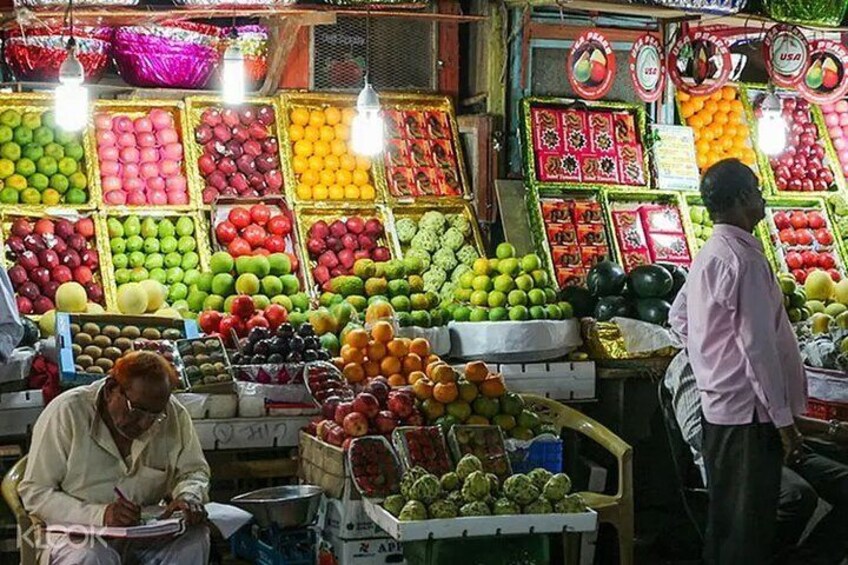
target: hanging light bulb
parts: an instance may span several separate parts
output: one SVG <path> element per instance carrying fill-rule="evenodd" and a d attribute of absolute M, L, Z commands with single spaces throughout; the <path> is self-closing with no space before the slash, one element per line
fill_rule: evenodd
<path fill-rule="evenodd" d="M 224 103 L 228 105 L 238 105 L 243 103 L 245 98 L 245 79 L 244 56 L 241 49 L 237 43 L 238 36 L 234 26 L 231 33 L 229 45 L 225 51 L 223 57 L 222 86 L 222 95 Z"/>
<path fill-rule="evenodd" d="M 757 128 L 757 138 L 759 147 L 762 152 L 767 155 L 772 156 L 780 154 L 785 149 L 786 143 L 786 123 L 782 115 L 782 104 L 779 98 L 773 91 L 769 91 L 762 101 L 760 106 L 761 116 L 758 121 Z"/>
<path fill-rule="evenodd" d="M 65 131 L 80 131 L 85 127 L 88 117 L 88 89 L 83 85 L 84 79 L 84 69 L 76 55 L 76 43 L 73 37 L 68 40 L 67 49 L 67 55 L 59 70 L 59 83 L 54 92 L 55 99 L 54 103 L 56 124 Z"/>
<path fill-rule="evenodd" d="M 354 152 L 366 156 L 373 156 L 382 152 L 384 143 L 383 122 L 378 95 L 369 82 L 366 75 L 365 85 L 357 97 L 357 114 L 352 122 L 351 129 L 352 148 Z"/>

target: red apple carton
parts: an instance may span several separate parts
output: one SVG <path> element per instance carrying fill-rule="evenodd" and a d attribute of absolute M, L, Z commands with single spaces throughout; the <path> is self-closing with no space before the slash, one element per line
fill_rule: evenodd
<path fill-rule="evenodd" d="M 407 138 L 422 139 L 426 139 L 429 137 L 428 130 L 423 112 L 416 110 L 405 110 L 403 113 L 403 117 Z"/>
<path fill-rule="evenodd" d="M 573 245 L 577 243 L 577 232 L 575 228 L 572 224 L 547 224 L 546 230 L 549 243 L 553 246 Z"/>
<path fill-rule="evenodd" d="M 589 268 L 609 257 L 609 247 L 606 245 L 599 245 L 597 246 L 587 246 L 581 247 L 581 258 L 583 266 Z"/>
<path fill-rule="evenodd" d="M 451 135 L 451 131 L 447 114 L 441 111 L 428 111 L 424 113 L 428 132 L 431 139 L 450 139 Z"/>
<path fill-rule="evenodd" d="M 683 263 L 687 265 L 692 262 L 687 241 L 685 235 L 679 234 L 662 234 L 656 233 L 650 235 L 648 244 L 651 257 L 654 262 L 662 262 L 671 260 Z"/>
<path fill-rule="evenodd" d="M 392 441 L 406 470 L 418 466 L 439 477 L 454 470 L 449 454 L 445 438 L 440 427 L 436 426 L 404 426 L 395 429 L 392 435 Z"/>
<path fill-rule="evenodd" d="M 413 169 L 405 167 L 394 167 L 387 172 L 389 188 L 392 195 L 396 197 L 410 197 L 416 195 L 416 190 Z"/>
<path fill-rule="evenodd" d="M 434 164 L 429 142 L 423 140 L 413 140 L 408 142 L 407 146 L 410 164 L 414 167 L 432 168 Z"/>
<path fill-rule="evenodd" d="M 675 206 L 657 204 L 641 205 L 639 212 L 645 231 L 652 233 L 668 233 L 683 234 L 683 227 L 679 211 Z"/>
<path fill-rule="evenodd" d="M 586 246 L 605 245 L 607 241 L 604 225 L 596 224 L 591 225 L 579 225 L 576 230 L 577 242 L 581 246 Z"/>
<path fill-rule="evenodd" d="M 459 196 L 462 192 L 462 188 L 460 179 L 456 170 L 443 168 L 445 169 L 436 169 L 431 172 L 435 176 L 440 196 Z"/>
<path fill-rule="evenodd" d="M 434 140 L 430 142 L 431 152 L 433 163 L 436 167 L 444 169 L 457 169 L 457 164 L 456 157 L 454 153 L 453 148 L 450 141 L 446 140 Z"/>
<path fill-rule="evenodd" d="M 580 247 L 573 245 L 569 246 L 556 246 L 552 248 L 552 258 L 555 268 L 570 267 L 582 267 L 582 261 Z"/>
<path fill-rule="evenodd" d="M 562 224 L 572 224 L 572 216 L 571 212 L 576 203 L 572 200 L 564 200 L 542 199 L 540 203 L 543 221 L 547 224 L 561 223 Z"/>
<path fill-rule="evenodd" d="M 429 168 L 420 167 L 413 170 L 413 176 L 416 195 L 421 196 L 439 196 L 439 184 L 434 171 Z"/>
<path fill-rule="evenodd" d="M 448 434 L 448 441 L 455 459 L 459 461 L 464 455 L 473 454 L 480 460 L 486 473 L 492 473 L 502 480 L 512 475 L 512 469 L 506 448 L 502 430 L 499 426 L 485 425 L 481 426 L 455 425 L 450 430 Z"/>
<path fill-rule="evenodd" d="M 634 251 L 643 252 L 648 256 L 647 241 L 643 228 L 639 214 L 636 210 L 618 210 L 612 212 L 613 220 L 619 242 L 622 252 Z"/>
<path fill-rule="evenodd" d="M 562 288 L 570 286 L 585 286 L 588 272 L 585 268 L 557 268 L 555 272 L 558 284 Z"/>
<path fill-rule="evenodd" d="M 410 157 L 406 142 L 400 139 L 389 139 L 386 144 L 386 158 L 388 168 L 401 167 L 406 167 L 410 166 Z"/>
<path fill-rule="evenodd" d="M 379 436 L 365 436 L 353 438 L 347 451 L 348 467 L 357 491 L 364 497 L 379 501 L 392 494 L 398 493 L 400 488 L 401 466 L 396 454 L 386 438 Z M 350 425 L 356 424 L 357 415 L 364 420 L 367 429 L 367 420 L 364 415 L 352 411 L 345 419 L 352 418 Z"/>
<path fill-rule="evenodd" d="M 603 210 L 601 205 L 598 201 L 584 200 L 575 200 L 572 209 L 574 222 L 579 225 L 582 224 L 604 224 Z"/>
<path fill-rule="evenodd" d="M 352 401 L 354 397 L 354 391 L 337 367 L 331 363 L 320 361 L 306 364 L 304 368 L 304 378 L 307 390 L 316 404 L 322 408 L 322 413 L 326 411 L 325 418 L 333 419 L 335 412 L 335 405 L 343 401 Z"/>

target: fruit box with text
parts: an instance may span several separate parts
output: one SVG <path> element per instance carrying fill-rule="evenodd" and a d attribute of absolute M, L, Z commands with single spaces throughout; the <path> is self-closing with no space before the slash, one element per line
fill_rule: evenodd
<path fill-rule="evenodd" d="M 283 191 L 282 155 L 277 128 L 277 108 L 274 98 L 250 98 L 237 108 L 226 108 L 218 97 L 192 96 L 186 98 L 186 111 L 191 134 L 184 142 L 188 152 L 188 166 L 190 173 L 198 179 L 203 205 L 212 204 L 219 197 L 261 197 L 271 195 L 281 195 Z"/>
<path fill-rule="evenodd" d="M 104 377 L 107 371 L 103 370 L 99 373 L 78 372 L 74 345 L 82 346 L 76 335 L 88 324 L 96 325 L 98 333 L 107 326 L 114 326 L 121 332 L 120 337 L 126 338 L 128 346 L 114 347 L 120 350 L 114 355 L 113 361 L 132 349 L 132 342 L 140 338 L 151 339 L 161 339 L 166 331 L 175 330 L 175 339 L 199 338 L 197 324 L 192 320 L 187 320 L 149 316 L 133 316 L 110 314 L 76 314 L 58 313 L 56 317 L 56 333 L 59 350 L 59 365 L 61 382 L 64 387 L 88 384 Z M 159 336 L 144 333 L 149 329 L 155 329 Z M 109 347 L 99 348 L 104 355 Z M 112 346 L 119 340 L 113 339 Z M 92 331 L 85 334 L 91 335 Z"/>
<path fill-rule="evenodd" d="M 84 287 L 87 301 L 104 306 L 114 307 L 114 295 L 106 293 L 108 286 L 104 276 L 109 270 L 98 252 L 101 228 L 93 212 L 59 211 L 49 214 L 25 211 L 10 207 L 4 214 L 0 223 L 0 238 L 5 246 L 4 263 L 15 294 L 19 313 L 26 315 L 41 315 L 55 307 L 57 289 L 65 282 L 76 282 Z"/>
<path fill-rule="evenodd" d="M 330 535 L 322 535 L 323 540 L 318 553 L 318 565 L 404 565 L 406 562 L 403 555 L 403 544 L 388 537 L 351 540 L 343 540 Z"/>
<path fill-rule="evenodd" d="M 832 222 L 827 212 L 823 201 L 816 199 L 798 201 L 770 200 L 766 212 L 766 217 L 763 225 L 767 235 L 766 243 L 774 250 L 774 257 L 780 270 L 791 273 L 799 284 L 803 284 L 808 274 L 815 270 L 825 270 L 837 283 L 846 273 L 845 264 Z"/>

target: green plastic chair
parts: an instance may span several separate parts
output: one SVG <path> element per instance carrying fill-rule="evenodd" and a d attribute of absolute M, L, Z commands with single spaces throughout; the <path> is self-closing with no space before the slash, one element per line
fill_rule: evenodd
<path fill-rule="evenodd" d="M 546 423 L 551 424 L 560 430 L 569 429 L 577 432 L 591 439 L 611 453 L 618 461 L 618 488 L 616 493 L 611 495 L 591 492 L 579 492 L 589 507 L 597 512 L 599 523 L 607 523 L 615 527 L 617 533 L 620 559 L 620 565 L 632 565 L 634 546 L 634 514 L 632 472 L 632 447 L 601 424 L 578 411 L 552 400 L 535 395 L 523 394 L 522 396 L 528 409 L 533 410 Z"/>
<path fill-rule="evenodd" d="M 27 463 L 27 455 L 19 459 L 6 474 L 0 485 L 0 489 L 4 500 L 15 516 L 19 531 L 19 536 L 25 536 L 19 540 L 20 565 L 36 565 L 38 557 L 36 548 L 40 539 L 38 527 L 41 523 L 38 519 L 26 512 L 17 489 L 24 476 Z"/>

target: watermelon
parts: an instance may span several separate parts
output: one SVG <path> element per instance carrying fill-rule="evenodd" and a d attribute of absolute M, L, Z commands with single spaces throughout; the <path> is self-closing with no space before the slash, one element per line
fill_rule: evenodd
<path fill-rule="evenodd" d="M 636 312 L 638 319 L 654 324 L 661 325 L 666 325 L 668 321 L 668 317 L 670 308 L 670 304 L 664 300 L 656 298 L 644 298 L 636 301 Z"/>
<path fill-rule="evenodd" d="M 595 308 L 595 318 L 600 322 L 605 322 L 610 320 L 615 317 L 628 317 L 630 313 L 630 308 L 626 298 L 619 296 L 607 296 L 599 299 Z"/>
<path fill-rule="evenodd" d="M 673 283 L 672 290 L 663 298 L 669 302 L 673 302 L 677 295 L 684 285 L 688 276 L 688 273 L 686 269 L 679 265 L 668 263 L 656 263 L 660 266 L 667 270 L 672 275 Z"/>
<path fill-rule="evenodd" d="M 609 260 L 604 260 L 592 267 L 587 276 L 587 289 L 596 297 L 608 296 L 621 294 L 627 280 L 627 275 L 621 266 Z"/>
<path fill-rule="evenodd" d="M 575 286 L 569 286 L 562 289 L 560 293 L 560 299 L 571 304 L 575 317 L 579 318 L 592 316 L 594 312 L 596 300 L 587 289 Z"/>
<path fill-rule="evenodd" d="M 644 265 L 635 268 L 630 272 L 628 284 L 634 295 L 638 298 L 661 298 L 666 296 L 672 291 L 674 284 L 673 278 L 669 271 L 661 266 L 655 265 Z"/>

